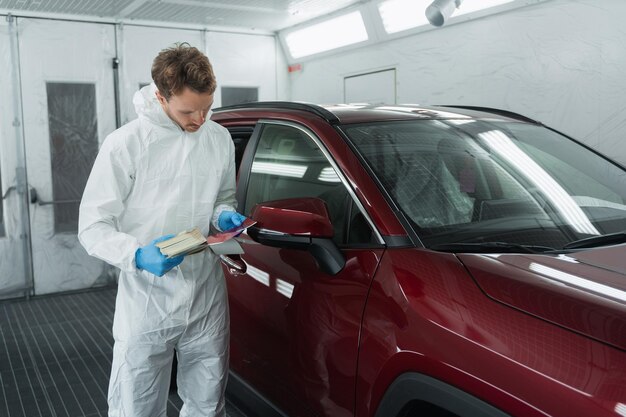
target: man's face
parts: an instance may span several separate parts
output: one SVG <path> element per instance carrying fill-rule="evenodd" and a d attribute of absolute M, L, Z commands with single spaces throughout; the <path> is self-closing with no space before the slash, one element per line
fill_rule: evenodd
<path fill-rule="evenodd" d="M 186 87 L 177 95 L 172 95 L 167 101 L 157 90 L 156 95 L 166 114 L 184 130 L 190 132 L 194 132 L 198 130 L 206 120 L 208 114 L 210 109 L 213 104 L 213 93 L 198 93 Z"/>

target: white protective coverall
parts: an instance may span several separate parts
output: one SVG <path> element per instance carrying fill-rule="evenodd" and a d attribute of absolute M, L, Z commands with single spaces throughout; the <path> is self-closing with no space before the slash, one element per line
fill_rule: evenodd
<path fill-rule="evenodd" d="M 106 138 L 96 159 L 81 201 L 79 219 L 79 240 L 89 254 L 121 269 L 113 324 L 114 350 L 108 397 L 110 417 L 165 417 L 174 348 L 178 359 L 177 382 L 179 393 L 184 403 L 179 416 L 225 416 L 224 392 L 227 378 L 229 319 L 225 281 L 218 257 L 208 250 L 185 258 L 182 263 L 161 277 L 136 268 L 135 251 L 158 237 L 197 227 L 207 236 L 210 222 L 217 227 L 217 219 L 222 210 L 235 210 L 235 181 L 234 146 L 227 130 L 209 119 L 194 133 L 184 131 L 166 115 L 155 96 L 154 83 L 137 92 L 133 100 L 139 118 L 118 129 Z"/>

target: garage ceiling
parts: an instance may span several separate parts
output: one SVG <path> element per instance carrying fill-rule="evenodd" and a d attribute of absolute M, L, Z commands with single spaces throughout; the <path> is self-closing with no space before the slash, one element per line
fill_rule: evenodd
<path fill-rule="evenodd" d="M 9 12 L 19 16 L 20 12 L 70 15 L 77 15 L 85 18 L 92 17 L 111 19 L 162 22 L 170 24 L 188 24 L 215 27 L 236 28 L 275 32 L 285 28 L 344 8 L 361 1 L 358 0 L 223 0 L 219 1 L 203 0 L 0 0 L 0 12 Z"/>

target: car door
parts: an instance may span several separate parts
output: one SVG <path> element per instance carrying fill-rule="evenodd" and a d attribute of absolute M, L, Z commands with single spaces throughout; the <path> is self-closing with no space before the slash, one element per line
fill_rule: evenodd
<path fill-rule="evenodd" d="M 240 238 L 245 254 L 224 258 L 231 313 L 231 369 L 273 404 L 291 416 L 353 416 L 360 324 L 367 293 L 383 250 L 380 237 L 371 227 L 367 215 L 320 139 L 305 127 L 294 123 L 265 121 L 260 123 L 239 172 L 239 210 L 248 215 L 257 203 L 289 198 L 318 197 L 326 201 L 334 230 L 334 240 L 345 257 L 346 265 L 336 276 L 322 273 L 309 251 L 265 246 L 254 242 L 245 232 Z M 234 268 L 238 264 L 244 268 Z"/>

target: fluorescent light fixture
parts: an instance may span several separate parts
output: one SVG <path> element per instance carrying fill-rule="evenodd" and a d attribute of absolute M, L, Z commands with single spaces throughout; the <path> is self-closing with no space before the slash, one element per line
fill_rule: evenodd
<path fill-rule="evenodd" d="M 276 291 L 290 299 L 292 295 L 294 289 L 294 285 L 281 279 L 277 278 L 276 281 Z"/>
<path fill-rule="evenodd" d="M 246 272 L 249 276 L 265 286 L 269 287 L 270 280 L 269 277 L 269 273 L 268 273 L 248 264 L 247 263 L 247 267 Z"/>
<path fill-rule="evenodd" d="M 557 259 L 567 262 L 577 264 L 580 262 L 577 259 L 570 257 L 564 254 L 559 254 L 557 257 Z"/>
<path fill-rule="evenodd" d="M 482 10 L 493 7 L 512 2 L 514 0 L 487 0 L 473 1 L 469 0 L 463 2 L 456 11 L 454 15 L 457 16 Z"/>
<path fill-rule="evenodd" d="M 545 198 L 551 201 L 555 207 L 560 213 L 577 232 L 586 234 L 599 235 L 599 231 L 593 226 L 589 219 L 574 200 L 550 175 L 525 153 L 505 134 L 502 131 L 496 130 L 479 133 L 478 136 L 482 138 L 489 147 L 505 159 L 542 191 Z"/>
<path fill-rule="evenodd" d="M 429 23 L 424 13 L 424 11 L 430 2 L 430 0 L 388 0 L 378 4 L 378 10 L 386 32 L 390 34 L 417 27 L 427 25 Z"/>
<path fill-rule="evenodd" d="M 351 13 L 333 18 L 304 28 L 293 31 L 285 36 L 285 41 L 293 58 L 299 58 L 368 40 L 368 36 L 363 19 L 359 10 Z"/>
<path fill-rule="evenodd" d="M 514 0 L 471 0 L 467 1 L 459 0 L 387 0 L 378 4 L 378 10 L 386 32 L 391 34 L 421 26 L 429 25 L 429 21 L 435 26 L 442 26 L 452 15 L 457 16 L 478 11 L 512 2 Z"/>
<path fill-rule="evenodd" d="M 597 294 L 609 297 L 623 302 L 626 301 L 626 292 L 616 288 L 593 281 L 562 271 L 540 264 L 533 262 L 529 265 L 529 269 L 563 283 L 582 289 L 591 291 Z"/>
<path fill-rule="evenodd" d="M 416 109 L 411 107 L 395 106 L 377 106 L 376 110 L 384 110 L 389 111 L 400 112 L 409 114 L 413 113 Z"/>
<path fill-rule="evenodd" d="M 266 162 L 254 161 L 252 167 L 251 171 L 254 173 L 258 173 L 265 174 L 282 176 L 299 178 L 303 178 L 307 170 L 307 166 L 300 165 L 288 164 Z"/>
<path fill-rule="evenodd" d="M 473 123 L 476 121 L 472 119 L 450 119 L 445 121 L 448 122 L 448 123 L 456 125 L 462 125 L 466 124 Z"/>
<path fill-rule="evenodd" d="M 322 170 L 318 178 L 319 181 L 335 183 L 341 182 L 340 178 L 338 176 L 335 171 L 332 167 L 327 167 L 323 169 Z"/>
<path fill-rule="evenodd" d="M 595 207 L 610 208 L 612 209 L 626 211 L 626 205 L 600 199 L 595 198 L 590 196 L 572 196 L 575 202 L 581 207 Z"/>

